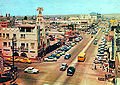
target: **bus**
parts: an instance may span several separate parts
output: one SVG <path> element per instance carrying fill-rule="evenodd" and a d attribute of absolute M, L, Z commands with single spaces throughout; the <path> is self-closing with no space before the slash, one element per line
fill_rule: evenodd
<path fill-rule="evenodd" d="M 84 52 L 80 52 L 78 55 L 78 62 L 83 61 L 84 63 L 86 56 L 85 58 L 85 53 Z"/>

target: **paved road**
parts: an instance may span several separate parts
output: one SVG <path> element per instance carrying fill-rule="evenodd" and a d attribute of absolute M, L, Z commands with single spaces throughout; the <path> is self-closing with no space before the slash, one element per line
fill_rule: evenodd
<path fill-rule="evenodd" d="M 80 51 L 86 46 L 90 39 L 91 39 L 89 35 L 83 37 L 85 38 L 75 46 L 69 51 L 68 52 L 72 54 L 72 57 L 68 60 L 64 60 L 62 56 L 57 62 L 47 62 L 39 63 L 27 64 L 23 64 L 17 63 L 16 65 L 20 67 L 19 73 L 19 77 L 17 81 L 18 82 L 20 82 L 18 83 L 22 82 L 22 85 L 42 85 L 46 83 L 50 83 L 52 85 L 63 72 L 61 71 L 59 71 L 60 64 L 63 62 L 65 62 L 69 64 L 72 62 L 72 61 L 76 56 L 79 52 Z M 40 71 L 40 73 L 38 74 L 27 74 L 22 71 L 27 67 L 30 66 L 34 66 L 34 67 L 39 69 Z"/>
<path fill-rule="evenodd" d="M 63 80 L 64 81 L 57 80 L 62 83 L 56 83 L 53 85 L 96 85 L 94 84 L 99 85 L 106 85 L 105 82 L 101 82 L 97 80 L 97 76 L 101 76 L 102 74 L 97 73 L 97 72 L 92 70 L 92 63 L 95 55 L 96 55 L 97 48 L 98 47 L 92 44 L 86 52 L 86 58 L 85 62 L 78 62 L 80 63 L 75 62 L 77 63 L 75 67 L 76 67 L 76 71 L 74 75 L 71 77 L 69 77 L 65 76 Z M 101 36 L 101 35 L 102 34 L 98 35 Z M 100 37 L 99 38 L 100 40 Z"/>

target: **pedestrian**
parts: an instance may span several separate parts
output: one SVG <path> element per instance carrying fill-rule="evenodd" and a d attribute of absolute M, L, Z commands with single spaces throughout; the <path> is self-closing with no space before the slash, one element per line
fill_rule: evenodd
<path fill-rule="evenodd" d="M 97 70 L 96 63 L 94 69 Z"/>

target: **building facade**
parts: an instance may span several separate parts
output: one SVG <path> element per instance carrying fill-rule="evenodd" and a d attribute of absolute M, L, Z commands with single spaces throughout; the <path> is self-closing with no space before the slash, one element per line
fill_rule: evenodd
<path fill-rule="evenodd" d="M 41 10 L 42 11 L 44 9 L 40 8 L 39 8 L 37 9 L 39 13 L 37 17 L 36 24 L 32 24 L 26 23 L 22 24 L 18 24 L 18 26 L 13 28 L 8 28 L 6 27 L 0 28 L 0 48 L 2 51 L 2 55 L 4 56 L 11 57 L 13 53 L 12 52 L 12 41 L 13 37 L 15 39 L 14 46 L 14 51 L 16 56 L 19 56 L 31 58 L 36 58 L 38 56 L 42 56 L 37 54 L 39 54 L 39 50 L 40 50 L 47 47 L 48 46 L 47 41 L 48 41 L 46 35 L 46 30 L 44 25 L 44 21 L 45 22 L 43 18 Z"/>
<path fill-rule="evenodd" d="M 1 42 L 2 46 L 2 49 L 1 47 L 3 55 L 4 56 L 12 56 L 12 38 L 15 38 L 16 40 L 15 45 L 14 43 L 15 52 L 20 56 L 32 58 L 35 58 L 37 55 L 37 30 L 35 26 L 32 26 L 28 25 L 30 26 L 25 25 L 21 25 L 23 26 L 19 26 L 18 28 L 2 28 L 0 32 L 2 36 L 1 35 L 2 39 L 2 44 Z"/>

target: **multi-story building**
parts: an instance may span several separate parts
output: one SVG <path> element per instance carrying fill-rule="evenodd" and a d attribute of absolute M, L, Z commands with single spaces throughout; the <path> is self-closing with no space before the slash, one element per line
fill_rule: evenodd
<path fill-rule="evenodd" d="M 15 52 L 20 56 L 26 56 L 31 58 L 35 58 L 37 55 L 37 30 L 34 25 L 21 25 L 17 28 L 2 28 L 0 32 L 2 36 L 2 50 L 3 56 L 12 56 L 12 48 L 11 50 L 12 44 L 12 38 L 15 38 L 16 40 L 15 45 L 14 43 L 15 48 Z"/>
<path fill-rule="evenodd" d="M 46 31 L 44 25 L 44 21 L 41 11 L 42 8 L 38 8 L 37 10 L 39 11 L 39 15 L 38 13 L 36 24 L 27 24 L 29 23 L 25 24 L 27 23 L 23 24 L 18 24 L 18 26 L 14 28 L 0 28 L 0 41 L 1 39 L 0 46 L 1 44 L 0 49 L 2 49 L 2 52 L 3 56 L 12 56 L 12 39 L 14 38 L 15 40 L 14 45 L 15 51 L 14 55 L 17 55 L 30 58 L 36 58 L 36 56 L 42 56 L 37 54 L 41 53 L 40 52 L 39 50 L 44 48 L 44 49 L 48 46 L 47 41 L 48 41 L 46 37 Z"/>

